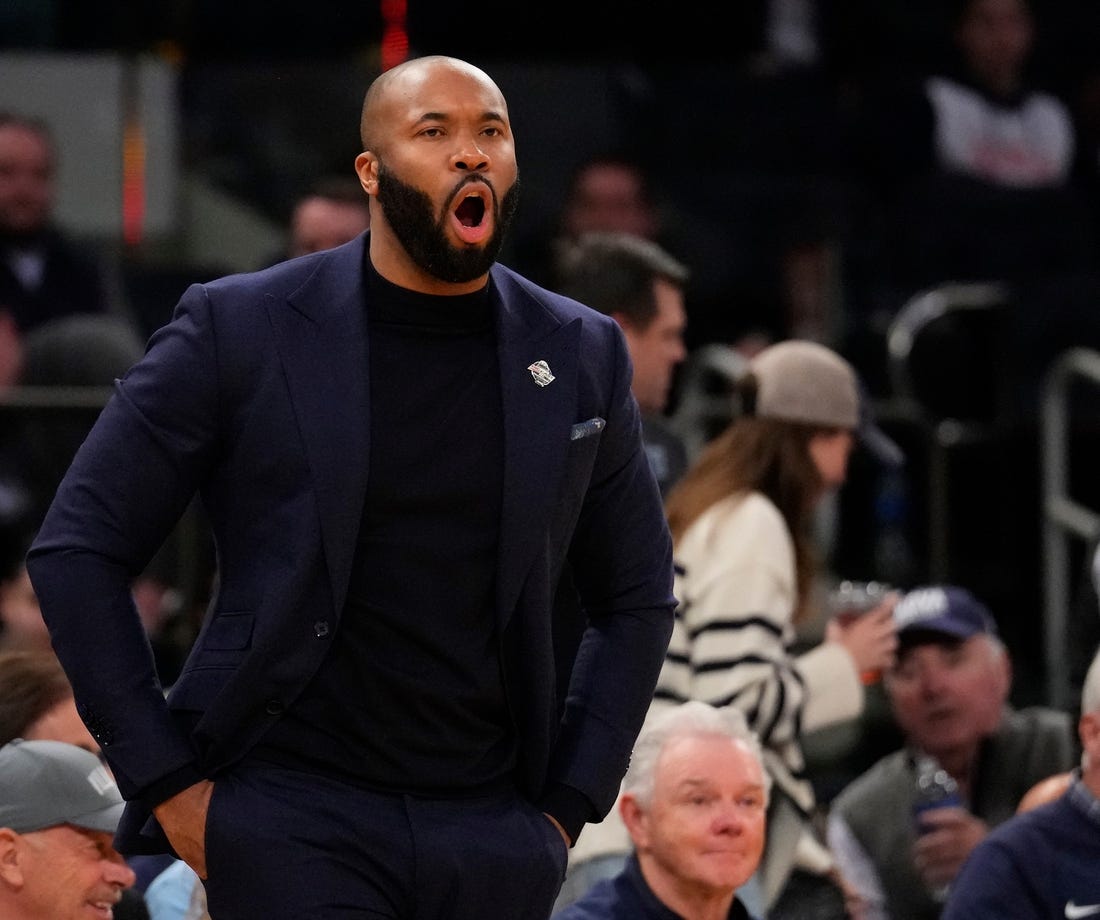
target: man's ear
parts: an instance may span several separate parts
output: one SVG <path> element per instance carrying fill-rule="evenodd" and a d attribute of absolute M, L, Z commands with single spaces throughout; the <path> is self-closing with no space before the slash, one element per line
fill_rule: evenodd
<path fill-rule="evenodd" d="M 20 836 L 9 828 L 0 827 L 0 884 L 11 890 L 20 890 L 24 884 L 23 869 L 21 862 L 21 851 Z"/>
<path fill-rule="evenodd" d="M 620 815 L 634 843 L 636 849 L 642 850 L 648 843 L 649 834 L 648 829 L 648 814 L 632 794 L 626 793 L 621 796 L 619 804 Z"/>
<path fill-rule="evenodd" d="M 355 162 L 355 168 L 361 184 L 367 195 L 375 195 L 377 191 L 377 158 L 369 150 L 357 155 Z"/>

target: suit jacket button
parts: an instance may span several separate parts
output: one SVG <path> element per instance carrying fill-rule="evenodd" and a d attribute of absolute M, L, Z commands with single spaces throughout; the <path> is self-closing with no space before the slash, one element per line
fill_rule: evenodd
<path fill-rule="evenodd" d="M 316 637 L 321 638 L 328 637 L 330 628 L 328 622 L 323 620 L 314 622 L 314 630 Z"/>
<path fill-rule="evenodd" d="M 282 702 L 276 699 L 273 699 L 266 702 L 265 709 L 266 713 L 272 715 L 278 715 L 282 713 L 284 708 Z"/>

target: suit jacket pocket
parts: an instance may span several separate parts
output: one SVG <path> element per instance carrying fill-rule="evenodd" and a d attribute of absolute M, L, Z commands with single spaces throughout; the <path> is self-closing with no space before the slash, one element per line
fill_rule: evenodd
<path fill-rule="evenodd" d="M 572 425 L 570 433 L 570 440 L 574 441 L 593 436 L 601 432 L 606 425 L 606 420 L 598 416 Z"/>
<path fill-rule="evenodd" d="M 227 651 L 247 649 L 250 645 L 255 618 L 252 613 L 219 613 L 214 617 L 205 633 L 201 638 L 201 648 L 210 651 Z"/>

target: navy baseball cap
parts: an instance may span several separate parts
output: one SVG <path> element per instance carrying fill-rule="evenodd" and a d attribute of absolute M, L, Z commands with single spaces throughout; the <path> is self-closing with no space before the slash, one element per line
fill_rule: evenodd
<path fill-rule="evenodd" d="M 922 587 L 909 591 L 898 601 L 893 613 L 898 632 L 899 641 L 904 642 L 919 633 L 928 633 L 964 640 L 980 634 L 997 636 L 996 624 L 988 608 L 969 591 L 957 586 L 946 585 Z"/>

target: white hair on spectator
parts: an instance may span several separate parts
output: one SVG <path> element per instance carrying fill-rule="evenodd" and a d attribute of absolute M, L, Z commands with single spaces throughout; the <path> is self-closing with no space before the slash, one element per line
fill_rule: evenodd
<path fill-rule="evenodd" d="M 1100 650 L 1098 650 L 1093 659 L 1086 676 L 1083 685 L 1081 703 L 1081 713 L 1086 714 L 1100 710 Z"/>
<path fill-rule="evenodd" d="M 631 794 L 645 806 L 651 802 L 654 790 L 656 767 L 661 754 L 667 745 L 674 740 L 686 737 L 722 736 L 744 744 L 761 766 L 766 796 L 770 792 L 771 778 L 763 764 L 762 750 L 757 736 L 749 727 L 742 712 L 731 706 L 718 708 L 701 701 L 693 700 L 681 704 L 658 715 L 642 729 L 635 745 L 629 766 L 623 781 L 622 792 Z"/>

